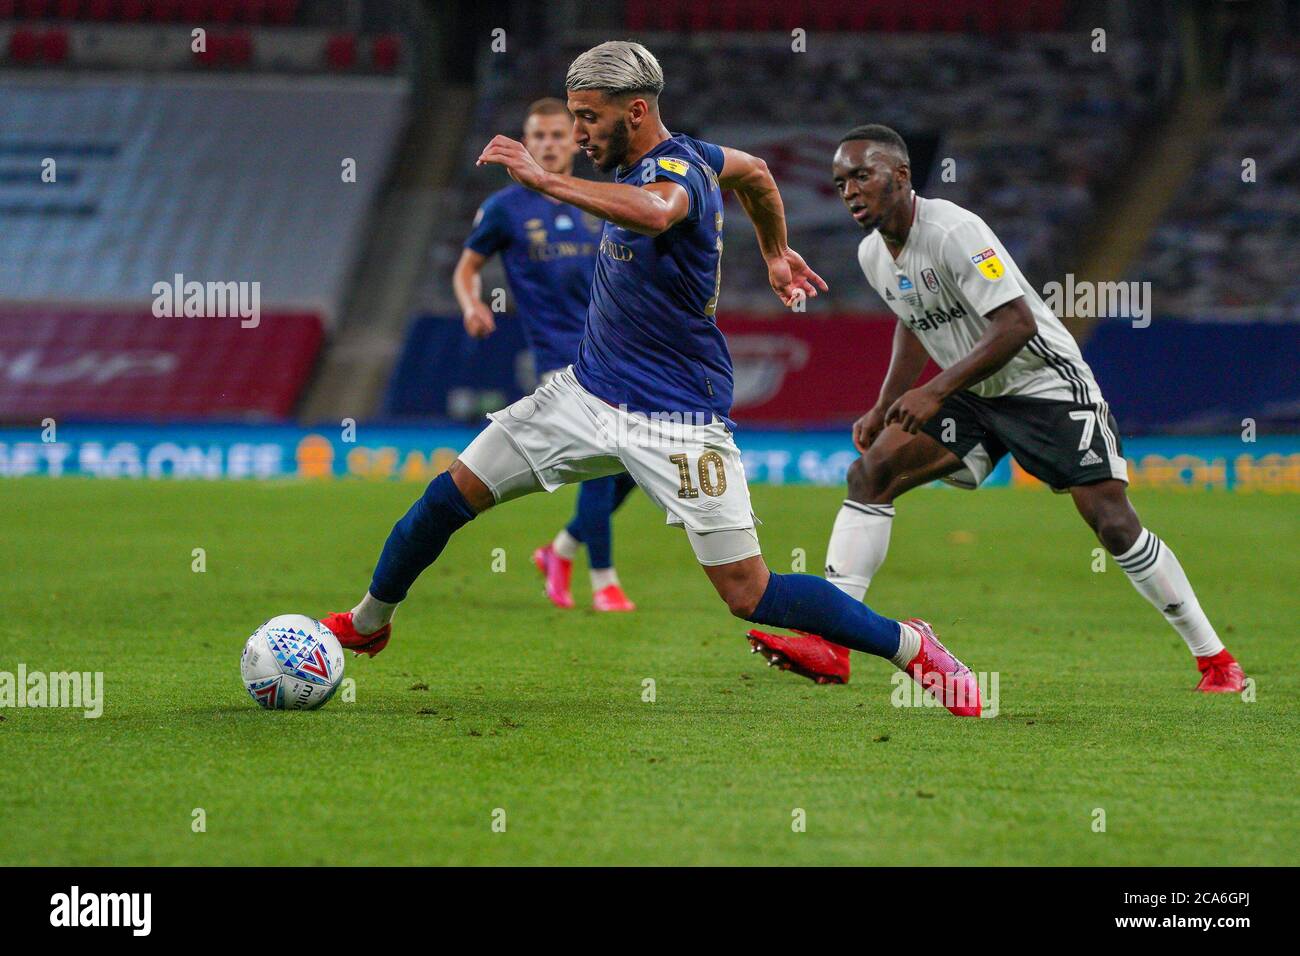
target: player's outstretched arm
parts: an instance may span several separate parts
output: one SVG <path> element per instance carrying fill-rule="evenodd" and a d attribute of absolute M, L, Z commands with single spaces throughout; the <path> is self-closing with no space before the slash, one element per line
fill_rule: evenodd
<path fill-rule="evenodd" d="M 464 326 L 468 334 L 476 338 L 483 338 L 495 331 L 495 322 L 491 311 L 481 299 L 481 271 L 487 257 L 466 247 L 462 252 L 454 271 L 452 283 L 455 296 L 462 312 Z"/>
<path fill-rule="evenodd" d="M 765 161 L 744 151 L 722 146 L 724 166 L 718 177 L 719 185 L 734 192 L 754 227 L 762 254 L 768 265 L 769 280 L 773 290 L 787 307 L 802 298 L 814 296 L 828 289 L 826 282 L 809 267 L 800 255 L 788 246 L 783 203 L 777 186 Z"/>
<path fill-rule="evenodd" d="M 1023 295 L 992 309 L 986 317 L 989 324 L 971 352 L 922 386 L 907 391 L 890 406 L 885 418 L 886 425 L 897 421 L 907 432 L 915 433 L 937 412 L 945 399 L 954 393 L 982 381 L 1006 365 L 1037 334 L 1037 323 Z"/>
<path fill-rule="evenodd" d="M 929 356 L 917 336 L 902 320 L 898 320 L 894 332 L 889 366 L 876 403 L 868 412 L 856 421 L 853 427 L 853 440 L 859 452 L 865 452 L 885 426 L 886 414 L 897 400 L 913 386 L 925 368 Z"/>
<path fill-rule="evenodd" d="M 520 142 L 498 134 L 485 148 L 475 164 L 480 166 L 494 164 L 504 166 L 513 179 L 526 187 L 573 205 L 615 225 L 646 235 L 657 236 L 671 227 L 689 214 L 689 198 L 682 186 L 669 182 L 653 182 L 641 187 L 626 184 L 595 182 L 568 175 L 549 173 L 538 164 Z"/>

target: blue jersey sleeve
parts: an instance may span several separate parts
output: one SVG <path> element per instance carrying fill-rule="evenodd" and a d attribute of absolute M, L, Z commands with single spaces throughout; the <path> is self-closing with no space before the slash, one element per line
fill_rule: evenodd
<path fill-rule="evenodd" d="M 677 183 L 685 189 L 689 197 L 690 207 L 685 222 L 697 222 L 707 188 L 705 173 L 695 164 L 679 157 L 668 156 L 656 158 L 652 181 L 668 181 Z"/>
<path fill-rule="evenodd" d="M 498 202 L 495 196 L 490 198 L 478 209 L 471 232 L 463 246 L 488 258 L 509 244 L 510 238 L 508 224 L 502 203 Z"/>
<path fill-rule="evenodd" d="M 716 175 L 721 175 L 725 160 L 722 148 L 716 144 L 695 140 L 694 143 L 707 163 Z"/>

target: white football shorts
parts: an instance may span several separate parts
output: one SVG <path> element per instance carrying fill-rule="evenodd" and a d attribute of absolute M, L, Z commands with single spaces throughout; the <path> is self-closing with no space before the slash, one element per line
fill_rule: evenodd
<path fill-rule="evenodd" d="M 717 418 L 706 424 L 679 421 L 677 416 L 652 417 L 611 406 L 583 389 L 569 367 L 554 374 L 532 394 L 488 416 L 492 423 L 460 456 L 461 462 L 485 483 L 499 502 L 533 490 L 553 491 L 565 485 L 626 471 L 651 500 L 666 513 L 668 524 L 686 529 L 701 564 L 723 564 L 760 554 L 742 458 L 729 428 Z M 532 476 L 521 476 L 522 466 L 516 457 L 503 452 L 497 425 L 526 465 Z"/>

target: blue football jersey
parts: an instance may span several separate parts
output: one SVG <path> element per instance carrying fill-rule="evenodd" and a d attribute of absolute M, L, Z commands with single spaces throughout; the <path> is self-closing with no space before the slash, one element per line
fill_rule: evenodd
<path fill-rule="evenodd" d="M 585 330 L 574 372 L 580 384 L 599 399 L 635 412 L 682 415 L 687 423 L 709 423 L 715 415 L 734 428 L 729 417 L 733 388 L 732 364 L 726 342 L 715 321 L 721 274 L 723 199 L 717 179 L 724 162 L 721 148 L 678 133 L 658 145 L 631 167 L 617 171 L 618 182 L 636 185 L 665 180 L 680 184 L 689 196 L 690 210 L 684 219 L 659 236 L 651 237 L 606 222 L 600 243 Z"/>
<path fill-rule="evenodd" d="M 489 197 L 480 209 L 465 247 L 487 257 L 500 253 L 513 298 L 539 373 L 566 367 L 575 361 L 584 331 L 596 256 L 604 221 L 569 204 L 559 203 L 518 184 L 512 184 Z"/>

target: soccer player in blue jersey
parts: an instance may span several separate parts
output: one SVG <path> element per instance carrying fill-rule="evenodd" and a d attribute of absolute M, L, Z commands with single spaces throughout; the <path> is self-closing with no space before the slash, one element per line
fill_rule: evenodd
<path fill-rule="evenodd" d="M 531 395 L 490 416 L 491 422 L 395 525 L 379 558 L 368 592 L 352 611 L 328 615 L 325 621 L 344 646 L 373 656 L 388 644 L 394 611 L 420 573 L 435 561 L 455 531 L 487 509 L 524 495 L 626 470 L 675 526 L 683 526 L 696 557 L 731 613 L 748 621 L 820 634 L 836 644 L 883 657 L 906 671 L 955 714 L 977 716 L 982 708 L 973 673 L 944 648 L 925 621 L 884 618 L 819 576 L 771 572 L 762 557 L 730 414 L 733 375 L 727 344 L 714 319 L 721 282 L 723 189 L 733 190 L 755 229 L 772 288 L 787 307 L 827 286 L 788 245 L 782 199 L 764 161 L 745 153 L 669 132 L 657 107 L 665 80 L 656 58 L 640 44 L 611 40 L 581 54 L 569 68 L 566 85 L 575 141 L 601 170 L 615 173 L 615 182 L 591 182 L 545 170 L 521 143 L 499 135 L 486 146 L 477 162 L 503 166 L 516 183 L 605 220 L 578 360 Z"/>
<path fill-rule="evenodd" d="M 604 223 L 588 212 L 513 183 L 489 197 L 480 208 L 453 275 L 453 289 L 462 311 L 466 332 L 481 339 L 495 331 L 495 318 L 481 296 L 481 270 L 492 255 L 500 254 L 540 380 L 545 383 L 576 360 L 586 318 L 597 251 Z M 574 519 L 549 544 L 534 551 L 533 561 L 545 578 L 547 597 L 560 608 L 574 607 L 570 584 L 573 560 L 580 545 L 587 545 L 594 607 L 597 611 L 630 611 L 636 608 L 625 594 L 613 565 L 611 516 L 636 484 L 626 472 L 581 483 Z M 563 101 L 553 97 L 534 101 L 525 115 L 523 144 L 537 163 L 548 172 L 570 176 L 578 149 L 572 138 L 572 119 Z"/>

